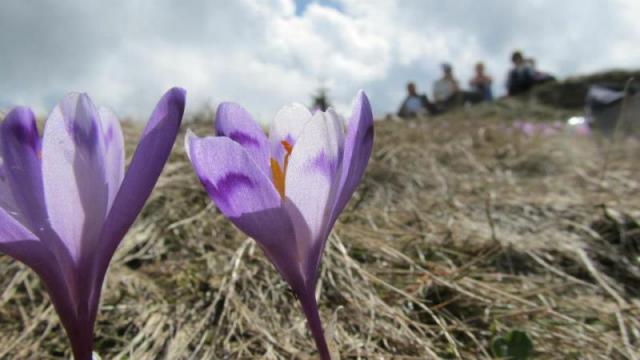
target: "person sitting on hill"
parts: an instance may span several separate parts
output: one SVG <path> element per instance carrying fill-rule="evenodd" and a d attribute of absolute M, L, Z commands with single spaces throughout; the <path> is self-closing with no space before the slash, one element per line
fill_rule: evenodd
<path fill-rule="evenodd" d="M 526 61 L 520 51 L 515 51 L 512 55 L 511 60 L 514 66 L 509 73 L 507 81 L 507 89 L 510 96 L 518 95 L 529 91 L 533 86 L 535 82 L 534 75 L 534 71 L 530 63 Z"/>
<path fill-rule="evenodd" d="M 510 71 L 508 76 L 507 85 L 508 94 L 511 96 L 522 94 L 528 92 L 533 87 L 538 84 L 554 80 L 554 77 L 546 73 L 536 70 L 534 59 L 525 59 L 520 51 L 515 51 L 512 55 L 511 59 L 514 66 Z"/>
<path fill-rule="evenodd" d="M 458 82 L 453 75 L 453 70 L 450 64 L 444 63 L 442 66 L 443 76 L 433 84 L 433 94 L 436 104 L 443 108 L 447 108 L 453 105 L 456 101 L 457 96 L 459 92 L 459 87 Z"/>
<path fill-rule="evenodd" d="M 555 80 L 555 77 L 545 72 L 537 70 L 536 65 L 535 59 L 533 58 L 529 58 L 525 60 L 528 66 L 532 69 L 533 73 L 533 76 L 535 84 L 538 84 L 546 82 Z"/>
<path fill-rule="evenodd" d="M 415 83 L 409 82 L 407 85 L 407 96 L 402 103 L 398 112 L 398 116 L 402 118 L 410 118 L 425 113 L 434 114 L 438 112 L 434 104 L 429 101 L 428 97 L 424 94 L 418 94 Z"/>
<path fill-rule="evenodd" d="M 492 87 L 492 78 L 485 74 L 484 70 L 485 70 L 483 62 L 478 62 L 475 66 L 475 75 L 469 82 L 471 88 L 478 96 L 481 101 L 485 101 L 489 102 L 493 100 Z"/>
<path fill-rule="evenodd" d="M 434 98 L 439 109 L 445 110 L 468 103 L 474 104 L 482 101 L 482 96 L 474 91 L 465 91 L 460 89 L 457 79 L 454 78 L 452 66 L 446 63 L 442 65 L 443 74 L 442 78 L 435 82 L 433 88 Z"/>

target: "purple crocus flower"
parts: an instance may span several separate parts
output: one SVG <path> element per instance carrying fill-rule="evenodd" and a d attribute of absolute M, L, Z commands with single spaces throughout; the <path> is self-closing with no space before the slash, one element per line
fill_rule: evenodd
<path fill-rule="evenodd" d="M 28 108 L 17 107 L 8 114 L 0 127 L 0 154 L 2 158 L 0 169 L 0 250 L 30 267 L 41 277 L 70 340 L 75 359 L 86 360 L 92 357 L 93 331 L 102 285 L 111 257 L 148 198 L 170 153 L 180 126 L 185 104 L 185 90 L 174 87 L 163 96 L 151 116 L 126 174 L 123 135 L 117 117 L 106 108 L 97 108 L 86 94 L 68 94 L 51 112 L 45 125 L 43 139 L 39 137 L 34 115 Z"/>
<path fill-rule="evenodd" d="M 324 335 L 314 294 L 322 255 L 327 238 L 338 216 L 347 204 L 364 173 L 372 150 L 373 138 L 373 119 L 370 104 L 365 94 L 361 91 L 357 96 L 354 109 L 345 135 L 342 121 L 331 108 L 326 112 L 317 111 L 312 115 L 306 107 L 296 104 L 281 109 L 274 119 L 268 138 L 246 110 L 237 104 L 223 103 L 218 107 L 215 126 L 218 137 L 199 138 L 189 132 L 185 144 L 189 158 L 203 185 L 222 213 L 232 221 L 238 228 L 257 241 L 265 253 L 298 297 L 322 359 L 329 359 L 330 355 Z"/>

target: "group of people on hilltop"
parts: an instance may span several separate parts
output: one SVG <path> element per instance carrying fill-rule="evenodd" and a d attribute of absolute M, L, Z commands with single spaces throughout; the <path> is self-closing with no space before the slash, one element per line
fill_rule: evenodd
<path fill-rule="evenodd" d="M 475 65 L 474 75 L 469 82 L 469 90 L 461 89 L 457 80 L 454 75 L 452 66 L 448 63 L 442 64 L 442 77 L 433 83 L 433 103 L 427 95 L 418 93 L 414 82 L 407 83 L 407 96 L 402 103 L 397 115 L 404 118 L 413 117 L 422 113 L 428 113 L 432 115 L 438 114 L 458 105 L 468 103 L 473 104 L 483 102 L 489 102 L 493 100 L 492 85 L 492 78 L 486 74 L 484 64 L 480 62 Z M 511 58 L 514 67 L 509 71 L 506 87 L 509 97 L 525 93 L 537 84 L 555 79 L 551 76 L 536 70 L 534 59 L 525 59 L 521 52 L 515 51 Z"/>

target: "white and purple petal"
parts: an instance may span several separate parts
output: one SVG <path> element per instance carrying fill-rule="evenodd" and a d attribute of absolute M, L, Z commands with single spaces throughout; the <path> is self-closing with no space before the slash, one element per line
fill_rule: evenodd
<path fill-rule="evenodd" d="M 53 110 L 45 125 L 42 154 L 42 169 L 45 200 L 51 226 L 65 244 L 73 261 L 78 264 L 82 255 L 92 252 L 96 248 L 98 239 L 106 214 L 108 203 L 108 187 L 105 169 L 105 149 L 103 133 L 97 110 L 86 94 L 69 94 Z"/>
<path fill-rule="evenodd" d="M 54 280 L 65 283 L 65 291 L 74 287 L 75 279 L 70 275 L 70 255 L 67 246 L 51 228 L 46 209 L 42 174 L 41 155 L 42 145 L 38 133 L 33 113 L 27 108 L 15 108 L 7 117 L 0 130 L 3 160 L 2 171 L 2 188 L 3 196 L 9 195 L 1 201 L 3 209 L 39 239 L 39 246 L 24 242 L 32 246 L 23 252 L 29 256 L 30 262 L 25 261 L 19 254 L 12 253 L 10 249 L 6 252 L 28 264 L 45 279 L 50 274 L 58 274 Z"/>
<path fill-rule="evenodd" d="M 279 164 L 282 169 L 284 165 L 284 158 L 286 154 L 286 150 L 282 144 L 283 140 L 293 147 L 304 128 L 311 119 L 312 115 L 306 106 L 296 103 L 280 108 L 271 125 L 269 133 L 269 139 L 271 147 L 271 157 L 275 159 Z"/>
<path fill-rule="evenodd" d="M 105 148 L 105 168 L 108 191 L 108 209 L 110 208 L 124 178 L 125 162 L 125 153 L 123 133 L 117 116 L 109 109 L 101 106 L 98 110 L 103 132 Z"/>
<path fill-rule="evenodd" d="M 318 270 L 327 238 L 337 218 L 348 202 L 360 182 L 365 171 L 372 151 L 374 131 L 373 126 L 373 117 L 370 104 L 364 92 L 360 91 L 357 95 L 353 111 L 348 124 L 348 128 L 343 150 L 342 161 L 338 180 L 334 186 L 335 192 L 329 215 L 328 222 L 325 227 L 325 233 L 320 237 L 320 241 L 315 243 L 309 254 L 309 258 L 306 269 L 307 276 L 317 276 Z"/>
<path fill-rule="evenodd" d="M 187 135 L 185 144 L 190 159 L 196 172 L 204 186 L 211 196 L 220 210 L 228 217 L 235 218 L 247 213 L 251 213 L 265 209 L 279 207 L 281 200 L 279 195 L 268 177 L 258 169 L 257 165 L 252 160 L 248 152 L 242 146 L 226 137 L 215 137 L 199 138 L 189 131 Z"/>
<path fill-rule="evenodd" d="M 340 129 L 339 119 L 322 112 L 317 112 L 308 124 L 298 139 L 290 157 L 285 182 L 285 189 L 286 205 L 295 227 L 297 244 L 300 252 L 300 257 L 306 259 L 311 248 L 317 243 L 321 241 L 328 223 L 336 192 L 335 186 L 339 173 L 341 158 L 340 150 L 343 142 L 343 134 Z"/>
<path fill-rule="evenodd" d="M 243 107 L 234 103 L 226 102 L 219 105 L 216 112 L 215 128 L 217 135 L 228 137 L 242 146 L 256 163 L 260 170 L 270 176 L 269 160 L 270 156 L 268 140 L 261 127 Z"/>

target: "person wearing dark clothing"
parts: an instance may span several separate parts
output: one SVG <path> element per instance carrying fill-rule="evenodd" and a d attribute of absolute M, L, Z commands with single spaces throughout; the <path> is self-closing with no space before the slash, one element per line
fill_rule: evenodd
<path fill-rule="evenodd" d="M 418 94 L 414 82 L 407 83 L 407 96 L 399 108 L 397 115 L 402 118 L 410 118 L 421 114 L 428 113 L 432 115 L 436 114 L 438 111 L 435 105 L 429 101 L 428 97 L 424 94 Z"/>
<path fill-rule="evenodd" d="M 507 81 L 507 86 L 508 94 L 511 96 L 522 94 L 527 92 L 536 85 L 555 80 L 553 76 L 547 73 L 539 71 L 535 68 L 535 63 L 533 59 L 525 59 L 521 52 L 515 51 L 512 55 L 511 59 L 514 66 L 512 70 L 510 70 Z"/>
<path fill-rule="evenodd" d="M 515 51 L 512 55 L 511 59 L 514 66 L 509 72 L 507 82 L 507 88 L 509 96 L 514 96 L 528 92 L 533 87 L 535 83 L 534 71 L 530 64 L 524 58 L 521 52 Z"/>
<path fill-rule="evenodd" d="M 550 81 L 554 81 L 555 79 L 556 78 L 548 73 L 537 70 L 536 65 L 535 59 L 531 58 L 529 58 L 525 60 L 527 64 L 531 69 L 533 74 L 534 82 L 536 85 Z"/>

